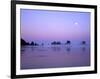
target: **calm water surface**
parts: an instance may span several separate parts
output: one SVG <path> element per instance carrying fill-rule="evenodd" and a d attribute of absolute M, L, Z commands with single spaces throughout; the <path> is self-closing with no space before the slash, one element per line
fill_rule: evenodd
<path fill-rule="evenodd" d="M 52 68 L 67 67 L 77 67 L 86 66 L 90 66 L 90 50 L 89 46 L 76 46 L 78 47 L 72 46 L 22 46 L 21 49 L 21 69 L 30 69 L 45 68 Z"/>

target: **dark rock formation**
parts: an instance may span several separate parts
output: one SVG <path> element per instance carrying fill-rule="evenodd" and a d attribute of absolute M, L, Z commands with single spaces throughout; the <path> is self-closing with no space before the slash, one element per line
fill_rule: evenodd
<path fill-rule="evenodd" d="M 71 44 L 71 41 L 68 40 L 65 44 Z"/>
<path fill-rule="evenodd" d="M 36 46 L 40 45 L 32 41 L 30 45 Z"/>
<path fill-rule="evenodd" d="M 25 40 L 21 38 L 21 45 L 29 45 L 29 43 L 25 41 Z"/>
<path fill-rule="evenodd" d="M 86 41 L 82 41 L 82 45 L 85 45 L 86 43 Z"/>
<path fill-rule="evenodd" d="M 57 41 L 55 41 L 50 44 L 54 45 L 61 45 L 61 42 Z"/>
<path fill-rule="evenodd" d="M 34 45 L 34 42 L 32 40 L 31 45 Z"/>

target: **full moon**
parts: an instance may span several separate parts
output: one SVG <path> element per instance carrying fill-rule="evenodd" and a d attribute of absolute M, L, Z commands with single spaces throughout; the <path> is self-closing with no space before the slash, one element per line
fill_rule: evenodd
<path fill-rule="evenodd" d="M 76 22 L 73 24 L 78 25 L 78 23 Z"/>

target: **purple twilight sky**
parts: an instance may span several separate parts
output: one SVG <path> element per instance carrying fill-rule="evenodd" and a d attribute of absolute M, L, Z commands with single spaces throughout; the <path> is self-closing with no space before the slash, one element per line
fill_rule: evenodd
<path fill-rule="evenodd" d="M 79 41 L 84 40 L 89 41 L 90 39 L 90 13 L 88 12 L 77 12 L 61 11 L 53 11 L 39 10 L 25 9 L 21 9 L 21 38 L 22 38 L 27 41 L 30 42 L 36 40 L 40 41 L 42 40 L 46 41 L 57 40 L 63 41 L 64 39 L 64 41 L 68 40 L 77 41 L 75 40 Z"/>

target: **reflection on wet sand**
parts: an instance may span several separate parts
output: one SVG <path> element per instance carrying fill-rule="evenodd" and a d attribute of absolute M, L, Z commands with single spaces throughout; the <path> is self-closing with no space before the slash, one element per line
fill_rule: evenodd
<path fill-rule="evenodd" d="M 36 46 L 25 46 L 21 48 L 21 69 L 31 69 L 44 68 L 48 68 L 63 67 L 72 67 L 85 66 L 89 66 L 90 64 L 90 50 L 89 46 L 82 46 L 78 47 L 68 46 L 49 46 L 51 47 L 40 46 L 34 47 Z"/>
<path fill-rule="evenodd" d="M 71 51 L 71 47 L 67 47 L 66 50 L 66 51 L 70 52 Z"/>
<path fill-rule="evenodd" d="M 60 52 L 62 50 L 61 47 L 55 46 L 50 48 L 52 49 L 51 50 L 56 52 Z"/>
<path fill-rule="evenodd" d="M 86 47 L 83 47 L 81 48 L 84 53 L 86 51 Z"/>

